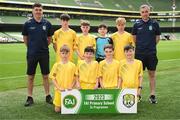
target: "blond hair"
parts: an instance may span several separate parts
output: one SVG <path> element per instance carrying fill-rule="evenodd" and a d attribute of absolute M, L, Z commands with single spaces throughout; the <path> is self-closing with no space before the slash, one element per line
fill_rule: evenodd
<path fill-rule="evenodd" d="M 126 24 L 126 19 L 122 17 L 120 17 L 116 19 L 116 24 Z"/>
<path fill-rule="evenodd" d="M 90 26 L 90 22 L 87 20 L 81 20 L 81 26 Z"/>

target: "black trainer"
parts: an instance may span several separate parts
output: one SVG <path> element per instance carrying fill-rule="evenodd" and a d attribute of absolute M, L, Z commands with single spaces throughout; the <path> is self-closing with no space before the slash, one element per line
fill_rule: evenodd
<path fill-rule="evenodd" d="M 26 107 L 31 106 L 34 102 L 32 97 L 28 96 L 28 97 L 25 104 L 23 105 Z"/>
<path fill-rule="evenodd" d="M 151 95 L 149 98 L 149 102 L 152 104 L 156 104 L 157 102 L 155 95 Z"/>
<path fill-rule="evenodd" d="M 50 104 L 53 104 L 53 101 L 51 95 L 47 95 L 46 98 L 46 102 Z"/>

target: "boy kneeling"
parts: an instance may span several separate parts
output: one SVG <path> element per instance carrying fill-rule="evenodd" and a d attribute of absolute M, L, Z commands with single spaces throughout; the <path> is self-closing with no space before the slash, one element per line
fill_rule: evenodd
<path fill-rule="evenodd" d="M 75 83 L 74 77 L 76 68 L 75 64 L 69 61 L 70 50 L 68 46 L 67 45 L 63 45 L 60 49 L 61 62 L 60 60 L 60 62 L 56 62 L 53 66 L 53 67 L 50 73 L 50 80 L 51 78 L 55 87 L 55 90 L 53 103 L 55 106 L 55 112 L 60 112 L 61 110 L 61 91 L 64 91 L 66 89 L 72 89 Z"/>

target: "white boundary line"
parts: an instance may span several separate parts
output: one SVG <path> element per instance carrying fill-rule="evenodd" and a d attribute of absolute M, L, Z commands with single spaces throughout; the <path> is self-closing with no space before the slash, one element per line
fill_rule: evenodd
<path fill-rule="evenodd" d="M 26 75 L 18 75 L 20 76 L 16 76 L 4 77 L 0 78 L 0 80 L 4 79 L 8 79 L 21 78 L 28 76 Z M 167 60 L 160 60 L 160 62 L 168 62 L 180 60 L 180 59 L 171 59 Z M 42 75 L 40 74 L 35 74 L 38 75 Z M 0 64 L 1 64 L 1 63 L 0 62 Z"/>
<path fill-rule="evenodd" d="M 4 65 L 5 64 L 17 64 L 26 63 L 26 61 L 15 61 L 13 62 L 4 62 L 0 63 L 0 64 Z"/>
<path fill-rule="evenodd" d="M 12 62 L 6 62 L 8 63 L 4 62 L 0 63 L 0 65 L 3 64 L 17 64 L 26 63 L 26 61 L 16 61 Z M 180 59 L 169 59 L 167 60 L 158 60 L 161 62 L 166 62 L 173 61 L 180 60 Z"/>
<path fill-rule="evenodd" d="M 176 61 L 180 60 L 180 59 L 169 59 L 167 60 L 158 60 L 161 62 L 167 62 Z"/>
<path fill-rule="evenodd" d="M 4 77 L 0 78 L 0 80 L 4 79 L 2 80 L 7 79 L 22 78 L 28 76 L 26 75 L 18 75 L 20 76 L 16 76 Z M 40 75 L 42 74 L 35 74 L 39 76 Z"/>

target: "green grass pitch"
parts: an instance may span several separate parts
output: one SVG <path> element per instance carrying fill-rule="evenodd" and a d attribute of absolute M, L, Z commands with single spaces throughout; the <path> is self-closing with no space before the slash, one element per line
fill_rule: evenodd
<path fill-rule="evenodd" d="M 142 95 L 143 99 L 141 103 L 138 103 L 138 114 L 97 114 L 91 115 L 87 114 L 83 115 L 61 115 L 53 112 L 54 107 L 45 103 L 45 99 L 43 87 L 41 86 L 42 82 L 40 72 L 38 68 L 37 73 L 35 80 L 35 88 L 33 92 L 35 103 L 32 107 L 25 108 L 24 103 L 26 99 L 26 92 L 27 94 L 26 84 L 27 82 L 25 73 L 26 71 L 26 48 L 24 44 L 0 44 L 0 120 L 5 119 L 58 119 L 62 120 L 63 119 L 69 120 L 76 119 L 111 119 L 140 119 L 144 120 L 151 119 L 180 119 L 180 113 L 179 115 L 180 107 L 180 40 L 174 41 L 161 41 L 158 45 L 158 52 L 159 62 L 157 70 L 157 89 L 158 104 L 153 105 L 148 102 L 149 92 L 149 83 L 146 71 L 144 75 L 143 88 Z M 55 55 L 51 44 L 50 48 L 51 62 L 51 68 L 55 60 Z M 53 95 L 53 87 L 51 84 L 51 92 Z"/>

